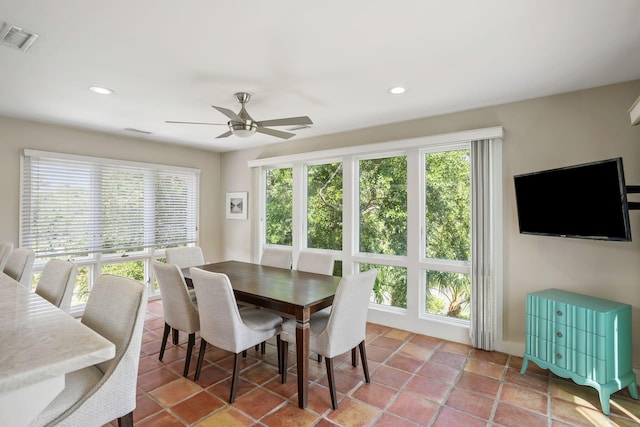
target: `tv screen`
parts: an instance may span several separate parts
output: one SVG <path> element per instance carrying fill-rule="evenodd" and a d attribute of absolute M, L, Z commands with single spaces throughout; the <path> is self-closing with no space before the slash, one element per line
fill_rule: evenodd
<path fill-rule="evenodd" d="M 578 238 L 623 241 L 631 241 L 629 218 L 622 159 L 616 158 L 607 160 L 524 174 L 514 176 L 517 210 L 520 233 Z"/>

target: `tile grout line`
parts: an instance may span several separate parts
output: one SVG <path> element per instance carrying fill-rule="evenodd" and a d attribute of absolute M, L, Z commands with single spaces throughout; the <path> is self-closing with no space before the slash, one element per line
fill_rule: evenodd
<path fill-rule="evenodd" d="M 494 424 L 494 420 L 500 400 L 505 382 L 507 371 L 508 373 L 508 368 L 510 364 L 511 356 L 509 355 L 503 370 L 499 383 L 498 389 L 493 403 L 492 410 L 490 414 L 488 422 Z"/>

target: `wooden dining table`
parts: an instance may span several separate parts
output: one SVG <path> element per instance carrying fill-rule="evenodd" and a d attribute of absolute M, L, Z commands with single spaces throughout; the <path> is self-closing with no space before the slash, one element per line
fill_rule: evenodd
<path fill-rule="evenodd" d="M 340 277 L 330 276 L 287 269 L 264 266 L 257 264 L 235 261 L 226 261 L 195 267 L 208 271 L 226 274 L 229 278 L 235 294 L 237 301 L 243 302 L 270 309 L 282 313 L 285 317 L 296 318 L 296 354 L 297 364 L 298 398 L 299 407 L 304 409 L 308 401 L 310 315 L 332 305 L 336 290 L 340 281 Z M 182 270 L 187 284 L 191 286 L 190 267 Z"/>

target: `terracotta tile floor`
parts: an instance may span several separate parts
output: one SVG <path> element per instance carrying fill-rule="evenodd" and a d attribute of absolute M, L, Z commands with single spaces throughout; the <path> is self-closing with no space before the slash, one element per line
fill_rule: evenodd
<path fill-rule="evenodd" d="M 308 408 L 302 411 L 297 405 L 295 355 L 291 353 L 287 385 L 281 384 L 277 373 L 275 339 L 268 343 L 266 356 L 251 350 L 243 361 L 236 401 L 231 405 L 227 404 L 233 355 L 209 346 L 199 383 L 192 382 L 197 357 L 192 358 L 189 378 L 182 377 L 186 348 L 186 335 L 181 333 L 179 346 L 168 345 L 163 362 L 158 361 L 163 324 L 162 303 L 155 300 L 148 305 L 139 370 L 137 406 L 134 415 L 135 426 L 374 426 L 515 426 L 519 427 L 610 426 L 635 426 L 640 424 L 640 403 L 630 398 L 626 390 L 616 393 L 611 400 L 611 416 L 601 414 L 597 391 L 553 376 L 531 364 L 525 376 L 519 374 L 523 358 L 495 352 L 478 351 L 467 346 L 373 324 L 367 326 L 367 350 L 372 383 L 365 384 L 360 366 L 352 368 L 348 354 L 335 362 L 339 409 L 331 410 L 324 363 L 310 362 L 310 392 Z M 197 340 L 194 355 L 200 349 Z"/>

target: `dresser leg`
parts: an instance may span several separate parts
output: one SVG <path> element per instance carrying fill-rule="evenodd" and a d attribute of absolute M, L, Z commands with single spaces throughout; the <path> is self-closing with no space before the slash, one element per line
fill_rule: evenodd
<path fill-rule="evenodd" d="M 610 395 L 604 391 L 600 390 L 600 401 L 602 409 L 602 412 L 606 415 L 610 415 Z"/>
<path fill-rule="evenodd" d="M 628 389 L 630 394 L 632 398 L 637 400 L 638 398 L 638 391 L 636 382 L 635 381 L 630 384 L 629 383 Z"/>
<path fill-rule="evenodd" d="M 528 367 L 528 362 L 529 362 L 528 358 L 525 357 L 523 360 L 523 364 L 520 373 L 522 375 L 524 375 Z"/>

